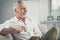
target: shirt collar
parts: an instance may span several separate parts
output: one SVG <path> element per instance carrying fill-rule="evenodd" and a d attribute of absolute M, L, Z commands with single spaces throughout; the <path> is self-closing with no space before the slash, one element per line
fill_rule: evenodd
<path fill-rule="evenodd" d="M 14 19 L 20 21 L 22 20 L 19 20 L 15 15 Z M 32 20 L 28 17 L 24 18 L 27 19 L 31 21 Z"/>
<path fill-rule="evenodd" d="M 15 15 L 14 19 L 20 21 L 22 20 L 19 20 Z M 27 19 L 27 18 L 28 17 L 24 18 Z"/>
<path fill-rule="evenodd" d="M 15 17 L 14 18 L 16 20 L 20 20 Z"/>

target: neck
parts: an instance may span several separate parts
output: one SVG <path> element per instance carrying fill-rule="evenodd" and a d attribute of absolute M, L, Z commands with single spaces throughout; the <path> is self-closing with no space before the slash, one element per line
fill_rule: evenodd
<path fill-rule="evenodd" d="M 25 22 L 25 18 L 21 17 L 18 17 L 16 18 L 22 21 Z"/>

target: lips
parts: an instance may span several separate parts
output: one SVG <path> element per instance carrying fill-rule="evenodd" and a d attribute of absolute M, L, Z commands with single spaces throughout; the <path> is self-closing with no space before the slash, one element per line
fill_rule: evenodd
<path fill-rule="evenodd" d="M 25 18 L 27 16 L 25 15 L 21 15 L 19 16 Z"/>

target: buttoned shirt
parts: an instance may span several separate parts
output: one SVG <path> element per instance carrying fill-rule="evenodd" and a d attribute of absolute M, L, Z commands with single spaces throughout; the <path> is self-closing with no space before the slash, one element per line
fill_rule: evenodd
<path fill-rule="evenodd" d="M 37 36 L 41 37 L 42 35 L 42 34 L 38 27 L 36 23 L 31 20 L 31 19 L 27 17 L 26 19 L 25 17 L 25 23 L 20 20 L 19 20 L 15 17 L 11 18 L 11 19 L 6 21 L 2 24 L 0 24 L 0 32 L 1 32 L 3 28 L 15 28 L 19 26 L 23 26 L 24 28 L 24 30 L 22 32 L 14 34 L 14 36 L 16 36 L 18 38 L 23 40 L 27 40 L 33 36 Z"/>

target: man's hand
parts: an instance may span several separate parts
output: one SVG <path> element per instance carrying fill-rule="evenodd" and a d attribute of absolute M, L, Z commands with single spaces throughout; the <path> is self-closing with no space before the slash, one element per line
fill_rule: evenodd
<path fill-rule="evenodd" d="M 16 26 L 15 29 L 21 32 L 25 29 L 24 28 L 23 26 Z"/>

